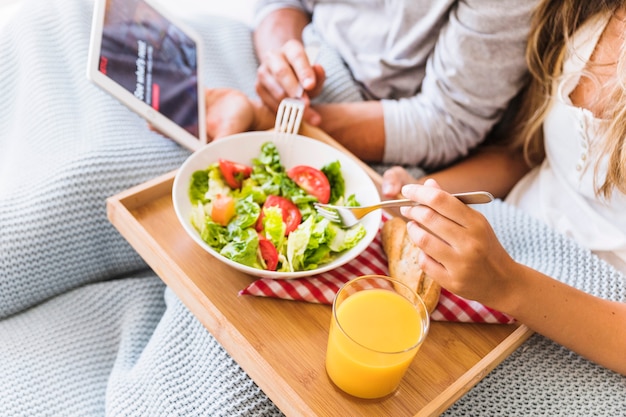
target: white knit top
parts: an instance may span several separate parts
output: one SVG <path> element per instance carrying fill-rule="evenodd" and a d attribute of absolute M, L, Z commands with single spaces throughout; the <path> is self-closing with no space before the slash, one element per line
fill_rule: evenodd
<path fill-rule="evenodd" d="M 626 272 L 626 196 L 616 191 L 608 202 L 596 197 L 594 193 L 594 172 L 597 156 L 594 152 L 599 150 L 597 131 L 600 122 L 589 110 L 573 106 L 569 96 L 578 83 L 585 65 L 608 21 L 607 17 L 601 16 L 588 22 L 573 36 L 572 45 L 565 59 L 563 76 L 556 89 L 551 108 L 544 123 L 544 132 L 546 160 L 520 181 L 508 197 L 506 201 L 522 208 L 560 232 L 572 238 L 621 270 Z M 607 157 L 602 157 L 597 181 L 601 182 L 606 174 Z"/>

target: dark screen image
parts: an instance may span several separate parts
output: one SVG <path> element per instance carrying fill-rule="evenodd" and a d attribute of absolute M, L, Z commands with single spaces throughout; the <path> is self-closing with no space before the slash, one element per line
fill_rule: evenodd
<path fill-rule="evenodd" d="M 145 2 L 140 0 L 107 0 L 101 51 L 99 62 L 99 70 L 135 96 L 186 130 L 194 136 L 198 138 L 198 96 L 197 59 L 195 42 Z"/>

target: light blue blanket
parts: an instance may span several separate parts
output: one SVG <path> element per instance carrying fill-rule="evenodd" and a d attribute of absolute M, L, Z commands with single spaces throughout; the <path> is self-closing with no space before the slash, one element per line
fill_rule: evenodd
<path fill-rule="evenodd" d="M 92 7 L 91 0 L 24 0 L 17 15 L 0 33 L 0 303 L 0 416 L 278 416 L 282 414 L 107 221 L 105 198 L 178 167 L 190 153 L 148 129 L 144 121 L 86 80 L 85 71 Z M 529 415 L 585 416 L 626 415 L 626 378 L 596 366 L 541 336 L 534 336 L 444 414 L 452 416 Z M 481 208 L 514 258 L 590 292 L 611 299 L 626 301 L 625 278 L 584 250 L 501 202 Z M 252 96 L 256 65 L 248 27 L 222 18 L 203 17 L 191 22 L 205 38 L 206 86 L 233 86 Z M 358 100 L 358 93 L 338 58 L 328 51 L 319 58 L 329 69 L 329 83 L 324 100 Z"/>

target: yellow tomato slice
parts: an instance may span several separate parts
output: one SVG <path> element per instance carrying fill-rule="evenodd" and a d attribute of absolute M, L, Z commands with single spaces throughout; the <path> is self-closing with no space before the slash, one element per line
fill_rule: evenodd
<path fill-rule="evenodd" d="M 222 226 L 226 226 L 235 214 L 235 202 L 232 197 L 228 196 L 219 195 L 212 203 L 211 217 L 213 221 Z"/>

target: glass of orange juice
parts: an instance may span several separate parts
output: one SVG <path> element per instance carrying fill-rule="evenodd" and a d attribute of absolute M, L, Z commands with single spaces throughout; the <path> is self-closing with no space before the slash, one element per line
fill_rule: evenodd
<path fill-rule="evenodd" d="M 403 283 L 386 276 L 370 275 L 356 278 L 348 282 L 338 291 L 333 302 L 332 315 L 326 357 L 326 370 L 329 377 L 336 386 L 345 392 L 356 397 L 370 399 L 383 397 L 395 392 L 428 332 L 430 321 L 426 306 L 418 294 Z"/>

